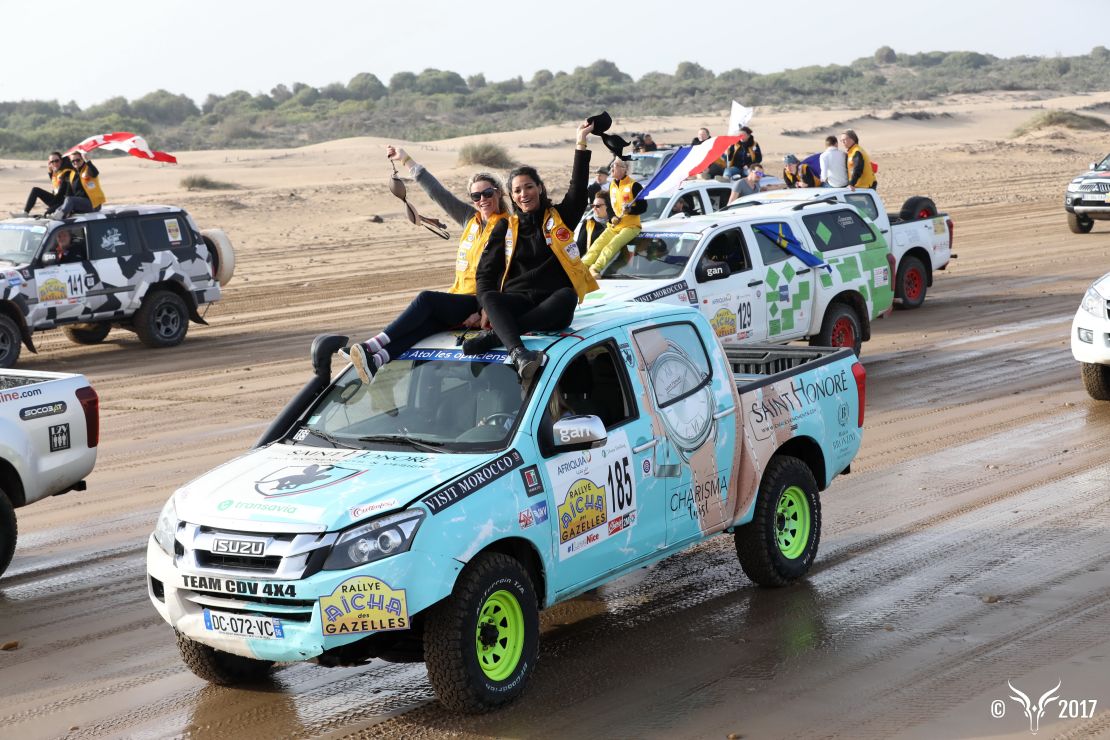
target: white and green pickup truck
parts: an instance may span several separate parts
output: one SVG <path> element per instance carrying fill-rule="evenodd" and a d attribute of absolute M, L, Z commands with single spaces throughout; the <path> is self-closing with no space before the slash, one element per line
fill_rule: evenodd
<path fill-rule="evenodd" d="M 807 338 L 813 346 L 851 347 L 858 355 L 862 342 L 870 338 L 872 321 L 891 313 L 894 298 L 892 280 L 896 266 L 881 229 L 849 203 L 817 201 L 783 202 L 749 206 L 698 216 L 645 223 L 639 236 L 603 270 L 600 290 L 587 295 L 586 302 L 628 300 L 689 305 L 700 309 L 723 344 L 782 343 Z"/>
<path fill-rule="evenodd" d="M 954 236 L 954 223 L 948 214 L 938 212 L 934 202 L 929 197 L 915 196 L 906 199 L 896 217 L 891 218 L 875 190 L 840 188 L 802 188 L 761 192 L 739 199 L 728 207 L 728 212 L 760 204 L 782 202 L 796 203 L 822 201 L 845 203 L 854 207 L 875 224 L 889 246 L 895 262 L 894 285 L 896 305 L 904 309 L 918 308 L 923 304 L 928 288 L 932 286 L 935 273 L 946 269 L 951 259 L 957 256 L 951 252 Z"/>
<path fill-rule="evenodd" d="M 99 403 L 97 395 L 83 375 L 9 370 L 0 373 L 0 576 L 7 569 L 14 553 L 17 535 L 16 509 L 47 497 L 85 488 L 85 478 L 92 470 L 96 461 L 99 432 Z"/>

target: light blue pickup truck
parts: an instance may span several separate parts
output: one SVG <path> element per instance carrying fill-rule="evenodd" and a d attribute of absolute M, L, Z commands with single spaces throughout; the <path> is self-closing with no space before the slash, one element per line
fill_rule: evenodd
<path fill-rule="evenodd" d="M 548 355 L 541 373 L 524 389 L 503 352 L 464 356 L 456 334 L 439 334 L 387 364 L 367 386 L 349 366 L 332 379 L 331 356 L 347 342 L 346 337 L 320 336 L 312 349 L 316 374 L 250 451 L 178 489 L 165 505 L 148 545 L 148 591 L 154 607 L 175 630 L 183 660 L 198 676 L 219 684 L 247 684 L 264 678 L 276 662 L 313 660 L 323 665 L 353 665 L 377 658 L 400 661 L 424 660 L 439 700 L 450 709 L 477 713 L 506 703 L 521 694 L 538 657 L 539 611 L 722 532 L 733 533 L 742 569 L 756 584 L 784 586 L 807 573 L 817 552 L 821 518 L 818 494 L 849 467 L 861 443 L 866 373 L 850 349 L 762 346 L 722 348 L 705 316 L 687 306 L 620 303 L 582 307 L 563 333 L 527 336 L 526 345 Z"/>

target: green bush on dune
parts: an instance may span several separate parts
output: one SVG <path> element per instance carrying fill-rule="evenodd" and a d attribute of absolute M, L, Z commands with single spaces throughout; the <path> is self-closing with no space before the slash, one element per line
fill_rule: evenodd
<path fill-rule="evenodd" d="M 482 141 L 466 144 L 459 150 L 458 165 L 477 165 L 500 169 L 508 169 L 513 167 L 514 163 L 504 148 L 498 144 L 488 141 Z"/>
<path fill-rule="evenodd" d="M 1103 131 L 1110 130 L 1110 124 L 1098 117 L 1065 110 L 1049 110 L 1037 114 L 1014 130 L 1013 136 L 1018 137 L 1039 130 L 1051 127 L 1062 127 L 1076 130 L 1097 131 Z"/>
<path fill-rule="evenodd" d="M 192 175 L 181 179 L 180 186 L 188 190 L 227 190 L 238 189 L 239 186 L 232 183 L 212 179 L 205 175 Z"/>
<path fill-rule="evenodd" d="M 620 118 L 657 115 L 700 114 L 722 119 L 732 98 L 753 106 L 893 107 L 900 101 L 932 100 L 947 95 L 1003 90 L 1054 93 L 1074 93 L 1106 89 L 1110 73 L 1110 51 L 1100 45 L 1085 56 L 1043 58 L 1022 56 L 1005 59 L 967 51 L 902 54 L 886 46 L 847 65 L 811 66 L 762 75 L 735 68 L 717 74 L 695 63 L 681 62 L 672 74 L 653 72 L 635 80 L 607 59 L 568 71 L 540 70 L 527 81 L 520 77 L 491 82 L 480 74 L 464 78 L 452 71 L 397 72 L 386 84 L 373 74 L 362 72 L 345 84 L 336 82 L 318 88 L 301 83 L 276 85 L 269 93 L 238 90 L 225 95 L 208 95 L 200 106 L 186 96 L 159 90 L 132 101 L 119 96 L 82 109 L 74 102 L 40 101 L 0 102 L 0 156 L 42 157 L 51 150 L 66 148 L 93 134 L 119 130 L 141 133 L 155 148 L 169 150 L 290 147 L 353 136 L 376 136 L 414 140 L 430 140 L 563 123 L 606 109 Z M 683 132 L 665 143 L 685 143 L 691 132 Z"/>

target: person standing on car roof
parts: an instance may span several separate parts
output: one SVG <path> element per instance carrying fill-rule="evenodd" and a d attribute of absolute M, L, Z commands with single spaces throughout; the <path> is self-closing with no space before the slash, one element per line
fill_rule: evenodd
<path fill-rule="evenodd" d="M 840 133 L 840 142 L 846 151 L 848 175 L 848 181 L 847 186 L 852 190 L 859 188 L 877 189 L 877 181 L 872 163 L 866 151 L 859 146 L 858 136 L 854 130 L 848 129 Z"/>
<path fill-rule="evenodd" d="M 594 128 L 594 118 L 579 125 L 571 182 L 563 199 L 557 204 L 552 203 L 539 173 L 531 166 L 516 167 L 508 177 L 515 211 L 511 217 L 494 228 L 477 270 L 478 300 L 488 317 L 492 329 L 462 343 L 465 354 L 478 354 L 503 344 L 510 351 L 509 358 L 523 381 L 528 382 L 541 367 L 544 359 L 544 353 L 525 349 L 521 337 L 523 332 L 557 330 L 569 326 L 577 304 L 599 286 L 582 261 L 572 233 L 566 224 L 577 222 L 585 208 L 590 152 L 585 138 Z"/>
<path fill-rule="evenodd" d="M 750 165 L 762 163 L 762 154 L 760 146 L 756 142 L 751 128 L 747 126 L 742 126 L 739 131 L 745 136 L 739 142 L 730 147 L 726 153 L 727 167 L 724 172 L 724 176 L 730 178 L 737 176 L 747 176 Z"/>
<path fill-rule="evenodd" d="M 636 199 L 644 187 L 629 176 L 627 162 L 618 156 L 613 161 L 610 168 L 612 179 L 609 186 L 609 198 L 612 215 L 608 226 L 602 235 L 593 244 L 582 258 L 582 263 L 588 267 L 591 274 L 595 277 L 599 275 L 614 257 L 640 233 L 641 225 L 640 215 L 647 209 L 647 201 Z"/>
<path fill-rule="evenodd" d="M 787 154 L 784 158 L 784 168 L 782 176 L 787 188 L 804 188 L 817 187 L 821 186 L 821 181 L 807 164 L 800 162 L 794 154 Z"/>
<path fill-rule="evenodd" d="M 106 199 L 99 181 L 99 171 L 91 161 L 87 160 L 82 152 L 76 150 L 69 156 L 74 172 L 70 179 L 70 194 L 65 197 L 52 216 L 58 219 L 64 219 L 76 213 L 87 213 L 97 211 L 105 203 Z"/>
<path fill-rule="evenodd" d="M 476 203 L 482 225 L 474 241 L 483 241 L 480 247 L 468 248 L 464 274 L 460 275 L 461 261 L 456 263 L 456 284 L 449 295 L 425 290 L 382 332 L 351 348 L 351 360 L 362 382 L 368 382 L 381 366 L 431 334 L 458 326 L 476 327 L 481 322 L 496 331 L 499 325 L 512 329 L 513 311 L 520 306 L 510 307 L 508 320 L 498 311 L 501 307 L 496 298 L 487 305 L 480 300 L 482 293 L 491 291 L 489 274 L 483 284 L 481 266 L 491 252 L 496 252 L 503 263 L 514 239 L 505 236 L 521 230 L 520 258 L 507 257 L 525 270 L 538 260 L 531 250 L 525 253 L 525 237 L 532 233 L 510 225 L 510 221 L 520 220 L 518 215 L 508 218 L 500 184 L 493 176 L 475 175 L 470 186 L 470 198 Z M 575 292 L 571 289 L 569 311 L 563 314 L 548 304 L 544 281 L 552 267 L 543 263 L 525 274 L 523 283 L 534 278 L 540 285 L 526 297 L 537 304 L 530 310 L 518 310 L 520 330 L 558 328 L 568 325 L 573 314 Z M 578 128 L 579 151 L 575 158 L 575 180 L 563 201 L 578 199 L 578 211 L 566 214 L 569 220 L 581 217 L 590 154 L 585 147 L 585 137 L 592 127 L 584 124 Z M 530 353 L 521 354 L 522 342 L 506 332 L 508 349 L 518 351 L 513 358 L 518 371 L 529 370 L 529 378 L 540 365 Z M 463 344 L 463 350 L 469 354 L 484 352 L 504 342 L 491 331 L 485 331 Z M 401 150 L 395 150 L 389 155 L 408 164 L 411 158 Z M 464 232 L 464 243 L 473 230 L 475 223 L 469 220 Z M 563 228 L 577 258 L 577 249 L 569 230 Z M 490 315 L 486 321 L 481 320 L 481 309 Z M 548 326 L 552 322 L 565 319 L 564 323 Z M 536 364 L 527 366 L 526 360 L 531 360 Z M 510 272 L 506 267 L 506 283 Z"/>
<path fill-rule="evenodd" d="M 357 373 L 364 382 L 369 382 L 374 372 L 391 358 L 409 349 L 426 336 L 458 326 L 477 328 L 481 322 L 481 315 L 476 296 L 477 286 L 475 277 L 479 260 L 494 225 L 508 217 L 508 205 L 500 179 L 490 173 L 482 172 L 472 175 L 468 185 L 468 202 L 454 196 L 428 171 L 401 148 L 390 145 L 386 148 L 387 158 L 408 166 L 411 174 L 427 195 L 463 228 L 456 256 L 454 283 L 448 292 L 422 291 L 398 317 L 382 332 L 364 342 L 352 347 L 350 355 Z"/>
<path fill-rule="evenodd" d="M 52 187 L 52 192 L 38 187 L 32 188 L 27 199 L 24 210 L 20 212 L 11 212 L 11 217 L 22 218 L 29 217 L 31 210 L 37 201 L 41 201 L 47 208 L 48 214 L 56 209 L 70 193 L 71 183 L 74 171 L 67 157 L 63 157 L 60 152 L 54 151 L 48 156 L 47 165 Z"/>

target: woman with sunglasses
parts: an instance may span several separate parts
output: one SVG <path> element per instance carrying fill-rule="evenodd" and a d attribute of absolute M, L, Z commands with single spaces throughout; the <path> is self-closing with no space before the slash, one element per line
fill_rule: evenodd
<path fill-rule="evenodd" d="M 388 159 L 408 166 L 413 177 L 429 197 L 463 228 L 456 257 L 454 283 L 448 292 L 422 291 L 403 313 L 380 333 L 351 349 L 351 360 L 361 379 L 367 383 L 379 367 L 429 335 L 458 326 L 479 327 L 481 319 L 476 293 L 475 275 L 479 259 L 495 224 L 507 218 L 508 206 L 500 180 L 490 173 L 477 173 L 470 178 L 468 185 L 469 202 L 459 199 L 449 191 L 429 172 L 402 149 L 391 145 L 386 150 Z"/>
<path fill-rule="evenodd" d="M 514 214 L 493 228 L 477 272 L 478 301 L 487 316 L 492 329 L 462 343 L 465 354 L 477 354 L 503 344 L 510 352 L 509 358 L 523 381 L 528 382 L 542 366 L 544 354 L 524 349 L 521 334 L 530 331 L 548 331 L 562 329 L 570 325 L 577 303 L 599 286 L 581 260 L 581 252 L 567 223 L 576 224 L 585 209 L 590 156 L 585 137 L 594 129 L 591 122 L 585 121 L 577 128 L 577 142 L 570 185 L 563 199 L 557 205 L 551 202 L 539 173 L 531 166 L 516 167 L 508 177 Z"/>
<path fill-rule="evenodd" d="M 105 203 L 106 199 L 100 186 L 98 169 L 90 160 L 86 159 L 81 151 L 74 151 L 70 156 L 70 161 L 74 170 L 74 174 L 71 179 L 70 194 L 62 200 L 61 206 L 55 210 L 55 218 L 64 219 L 75 213 L 88 213 L 96 211 Z"/>
<path fill-rule="evenodd" d="M 68 157 L 63 157 L 60 152 L 54 151 L 48 157 L 47 164 L 53 190 L 49 191 L 38 187 L 32 188 L 22 212 L 11 212 L 12 217 L 21 218 L 29 217 L 31 210 L 37 201 L 41 201 L 47 208 L 48 213 L 52 212 L 59 207 L 71 192 L 72 179 L 75 173 L 70 164 Z"/>

